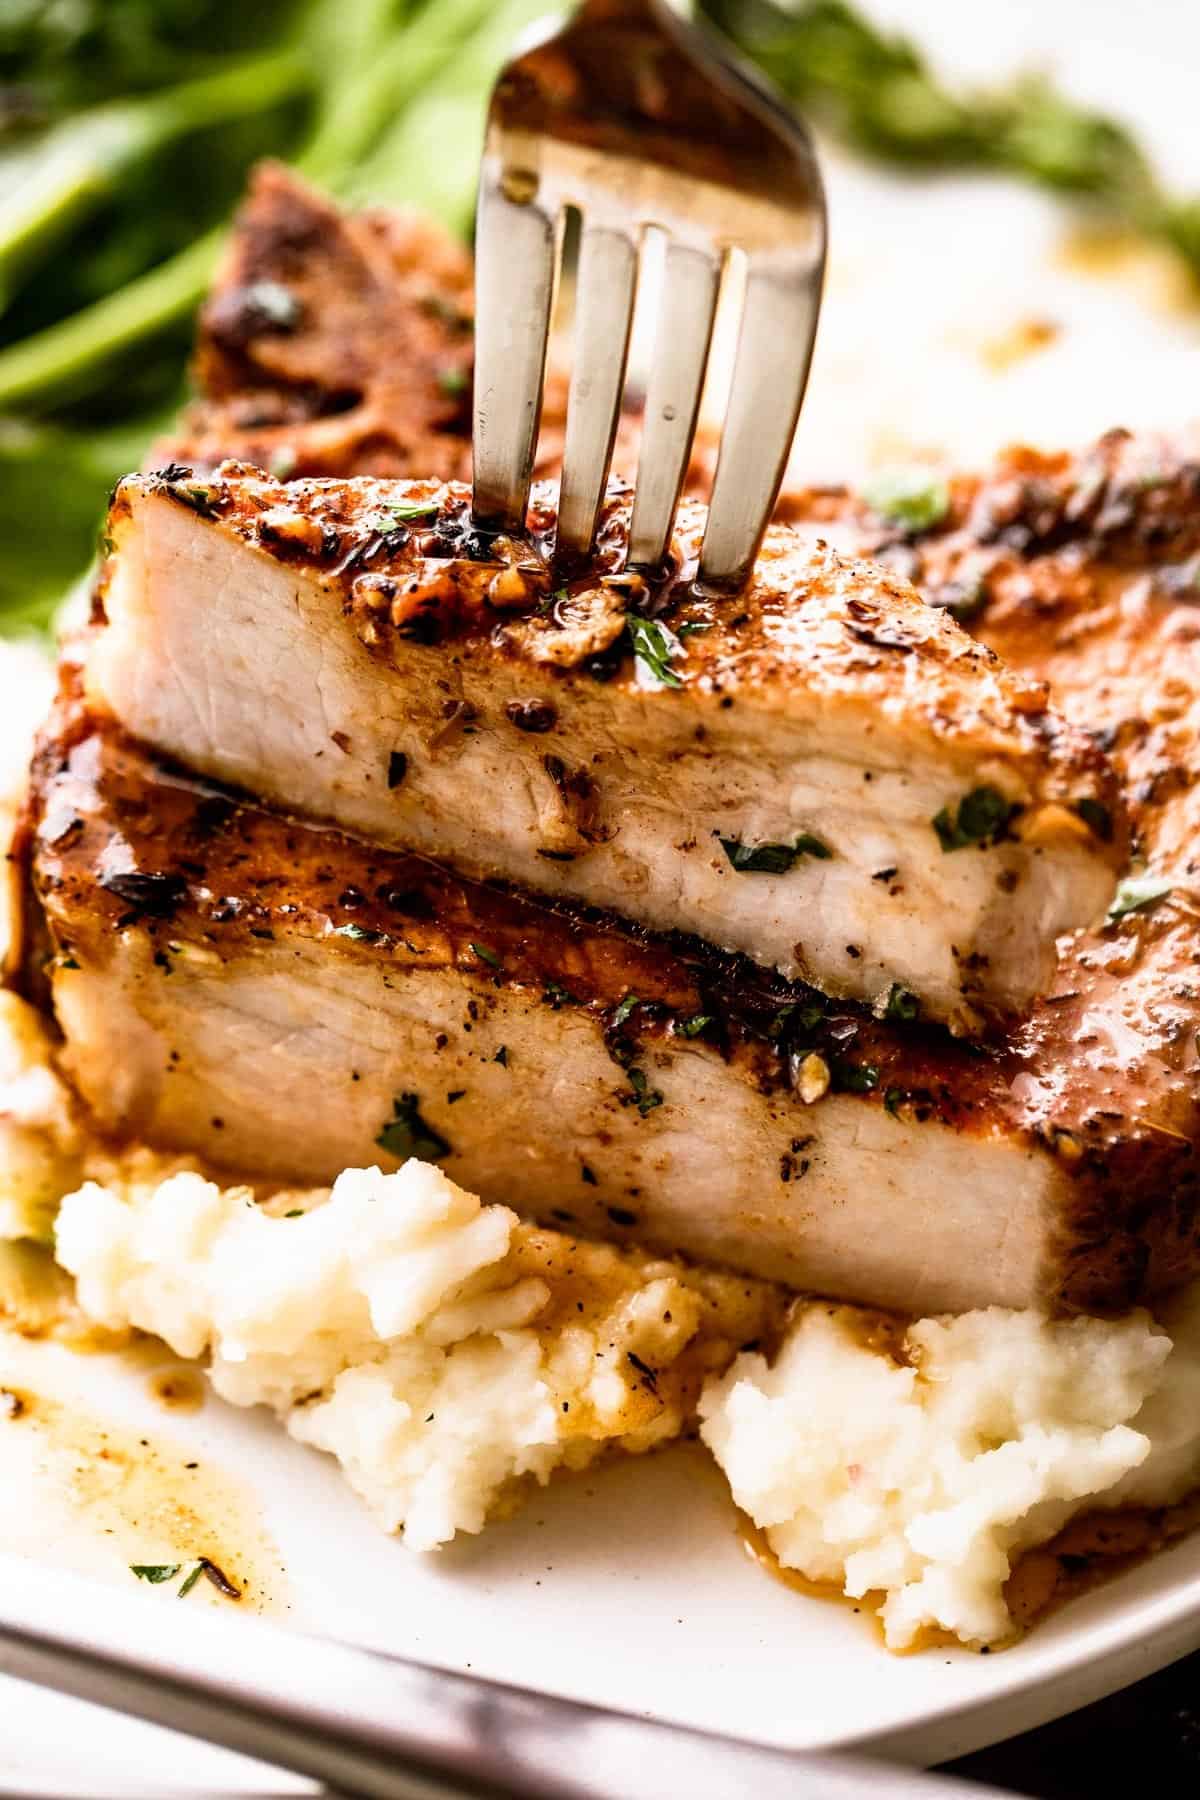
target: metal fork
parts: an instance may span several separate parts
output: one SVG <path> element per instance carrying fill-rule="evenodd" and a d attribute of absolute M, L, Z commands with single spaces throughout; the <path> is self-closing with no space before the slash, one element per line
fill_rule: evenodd
<path fill-rule="evenodd" d="M 326 1784 L 321 1793 L 389 1800 L 572 1800 L 727 1800 L 742 1794 L 765 1800 L 983 1800 L 995 1792 L 839 1757 L 816 1757 L 658 1723 L 252 1622 L 190 1613 L 0 1553 L 0 1672 L 49 1687 L 300 1773 Z M 80 1744 L 80 1769 L 87 1771 L 87 1746 Z"/>
<path fill-rule="evenodd" d="M 589 553 L 610 466 L 621 401 L 640 261 L 649 231 L 665 234 L 665 260 L 627 556 L 630 566 L 656 570 L 665 556 L 696 426 L 720 289 L 732 263 L 745 258 L 745 294 L 732 381 L 698 574 L 703 584 L 739 586 L 749 571 L 780 487 L 806 384 L 818 315 L 826 244 L 825 202 L 815 153 L 806 128 L 661 0 L 584 0 L 569 26 L 517 56 L 501 74 L 491 101 L 482 164 L 477 217 L 477 301 L 474 433 L 474 514 L 480 525 L 519 531 L 524 521 L 537 435 L 548 334 L 566 209 L 582 217 L 573 356 L 558 521 L 557 554 L 568 558 Z"/>

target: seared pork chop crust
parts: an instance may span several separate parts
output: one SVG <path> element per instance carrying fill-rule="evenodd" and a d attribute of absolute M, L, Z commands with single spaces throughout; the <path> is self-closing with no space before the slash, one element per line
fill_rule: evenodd
<path fill-rule="evenodd" d="M 564 906 L 550 907 L 256 808 L 160 765 L 68 695 L 37 754 L 31 819 L 34 883 L 55 944 L 50 973 L 67 1068 L 104 1126 L 288 1179 L 314 1181 L 418 1140 L 458 1178 L 531 1214 L 695 1253 L 802 1286 L 909 1310 L 1036 1302 L 1093 1310 L 1120 1309 L 1188 1276 L 1200 1259 L 1196 1182 L 1197 1089 L 1176 1029 L 1166 1029 L 1159 1002 L 1190 938 L 1178 921 L 1130 914 L 1103 939 L 1113 958 L 1135 966 L 1116 981 L 1089 967 L 1090 1012 L 1100 1032 L 1140 994 L 1141 1056 L 1123 1067 L 1080 1043 L 1074 1004 L 1046 1004 L 1002 1046 L 971 1048 L 932 1028 L 896 1026 L 688 939 L 664 940 Z"/>
<path fill-rule="evenodd" d="M 429 219 L 384 208 L 346 214 L 279 164 L 268 163 L 256 170 L 211 294 L 201 310 L 193 376 L 203 399 L 185 411 L 180 424 L 156 450 L 154 462 L 182 461 L 201 469 L 236 454 L 281 474 L 406 473 L 415 468 L 444 478 L 469 476 L 473 305 L 471 261 L 461 244 Z"/>
<path fill-rule="evenodd" d="M 660 930 L 679 926 L 832 992 L 885 1006 L 897 986 L 928 1015 L 972 1032 L 988 1014 L 1020 1011 L 1052 973 L 1056 935 L 1104 913 L 1128 847 L 1113 774 L 1093 744 L 1047 709 L 1045 688 L 1013 675 L 898 578 L 773 530 L 746 591 L 724 599 L 698 593 L 692 578 L 704 514 L 692 501 L 681 509 L 671 575 L 655 588 L 622 569 L 629 503 L 623 489 L 609 495 L 593 562 L 569 577 L 553 568 L 554 513 L 543 497 L 522 540 L 475 531 L 464 488 L 433 483 L 273 481 L 233 464 L 204 479 L 174 469 L 122 483 L 110 514 L 111 556 L 87 676 L 90 693 L 134 734 L 196 770 L 384 844 L 439 856 L 470 873 L 609 908 Z"/>

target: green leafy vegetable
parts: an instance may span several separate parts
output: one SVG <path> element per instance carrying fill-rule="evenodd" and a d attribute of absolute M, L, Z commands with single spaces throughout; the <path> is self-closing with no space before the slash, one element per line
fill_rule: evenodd
<path fill-rule="evenodd" d="M 476 942 L 471 942 L 469 948 L 479 959 L 495 969 L 499 970 L 502 966 L 501 958 L 486 945 Z"/>
<path fill-rule="evenodd" d="M 713 1022 L 714 1016 L 700 1013 L 676 1022 L 675 1029 L 678 1034 L 686 1038 L 694 1038 L 698 1036 Z"/>
<path fill-rule="evenodd" d="M 1120 882 L 1106 917 L 1106 924 L 1115 923 L 1132 913 L 1148 910 L 1172 892 L 1174 883 L 1170 880 L 1148 874 L 1128 876 Z"/>
<path fill-rule="evenodd" d="M 354 921 L 335 928 L 332 934 L 353 941 L 379 945 L 388 943 L 386 934 L 365 927 Z"/>
<path fill-rule="evenodd" d="M 138 1579 L 153 1585 L 159 1585 L 171 1580 L 179 1573 L 183 1565 L 177 1563 L 160 1565 L 129 1565 L 131 1571 Z"/>
<path fill-rule="evenodd" d="M 659 1090 L 650 1088 L 644 1070 L 631 1066 L 626 1072 L 634 1094 L 635 1101 L 639 1114 L 643 1117 L 663 1103 L 663 1095 Z"/>
<path fill-rule="evenodd" d="M 560 1010 L 563 1005 L 581 1005 L 580 999 L 571 992 L 553 981 L 549 981 L 545 985 L 543 991 L 544 1001 L 550 1005 L 552 1010 Z"/>
<path fill-rule="evenodd" d="M 376 1144 L 401 1161 L 411 1157 L 426 1161 L 436 1161 L 450 1153 L 451 1147 L 448 1141 L 422 1118 L 419 1108 L 419 1096 L 414 1093 L 403 1093 L 393 1100 L 393 1116 L 381 1129 L 375 1140 Z"/>
<path fill-rule="evenodd" d="M 0 430 L 0 631 L 42 630 L 88 563 L 97 518 L 114 474 L 131 468 L 183 395 L 192 316 L 223 251 L 227 221 L 255 159 L 277 154 L 348 204 L 401 202 L 469 232 L 484 108 L 498 68 L 546 0 L 269 0 L 237 9 L 220 0 L 21 0 L 0 19 L 0 187 L 0 411 L 26 413 Z M 1130 131 L 1032 79 L 976 95 L 943 84 L 915 47 L 836 0 L 797 0 L 785 11 L 757 0 L 702 0 L 703 8 L 809 115 L 868 155 L 923 169 L 999 169 L 1088 204 L 1089 210 L 1165 244 L 1200 274 L 1200 201 L 1168 197 Z M 687 624 L 668 640 L 655 631 L 636 663 L 646 685 L 673 687 Z M 929 523 L 931 497 L 899 497 L 906 529 Z M 294 305 L 282 292 L 261 298 L 285 330 Z M 459 392 L 458 369 L 448 366 L 438 378 L 447 392 Z M 295 462 L 283 448 L 275 472 L 285 479 Z M 116 434 L 129 448 L 104 468 Z"/>
<path fill-rule="evenodd" d="M 437 516 L 440 504 L 435 500 L 420 502 L 383 502 L 382 510 L 391 515 L 394 522 L 400 523 L 431 519 Z"/>
<path fill-rule="evenodd" d="M 882 1015 L 886 1022 L 913 1022 L 919 1015 L 920 1008 L 917 996 L 895 983 L 888 992 Z"/>
<path fill-rule="evenodd" d="M 671 667 L 671 662 L 683 655 L 683 647 L 675 633 L 659 620 L 645 619 L 631 613 L 626 619 L 626 628 L 632 646 L 639 685 L 653 689 L 666 687 L 678 689 L 682 686 L 681 680 Z"/>
<path fill-rule="evenodd" d="M 838 1059 L 831 1064 L 832 1084 L 836 1092 L 869 1093 L 879 1085 L 879 1069 L 869 1064 L 856 1064 Z"/>
<path fill-rule="evenodd" d="M 1022 76 L 1003 88 L 960 92 L 942 82 L 915 44 L 880 27 L 841 0 L 801 0 L 786 9 L 757 0 L 702 0 L 703 9 L 805 112 L 859 150 L 884 162 L 928 170 L 999 170 L 1087 206 L 1088 212 L 1173 248 L 1193 274 L 1200 274 L 1200 200 L 1175 200 L 1164 191 L 1142 147 L 1122 122 L 1071 100 L 1041 77 Z"/>
<path fill-rule="evenodd" d="M 863 485 L 862 493 L 869 506 L 888 522 L 915 533 L 929 529 L 948 515 L 950 502 L 949 491 L 945 481 L 924 468 L 884 470 Z"/>
<path fill-rule="evenodd" d="M 190 1593 L 203 1572 L 203 1563 L 198 1561 L 192 1568 L 177 1591 L 177 1598 L 182 1599 Z"/>
<path fill-rule="evenodd" d="M 931 821 L 944 853 L 950 852 L 997 837 L 1002 833 L 1016 810 L 997 789 L 983 785 L 965 795 L 953 814 L 947 805 Z"/>
<path fill-rule="evenodd" d="M 722 847 L 731 866 L 739 872 L 781 874 L 788 872 L 797 859 L 808 856 L 821 860 L 829 860 L 834 854 L 827 845 L 811 834 L 803 833 L 790 844 L 745 845 L 736 840 L 721 838 Z"/>
<path fill-rule="evenodd" d="M 611 1022 L 613 1029 L 619 1029 L 627 1020 L 639 1003 L 639 997 L 632 993 L 627 993 L 613 1012 Z"/>

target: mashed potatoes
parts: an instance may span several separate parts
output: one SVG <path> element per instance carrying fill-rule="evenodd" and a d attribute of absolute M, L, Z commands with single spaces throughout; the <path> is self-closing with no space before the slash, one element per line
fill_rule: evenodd
<path fill-rule="evenodd" d="M 427 1550 L 509 1508 L 522 1488 L 612 1449 L 639 1452 L 670 1441 L 701 1416 L 703 1438 L 780 1562 L 856 1596 L 880 1594 L 887 1643 L 903 1649 L 932 1625 L 979 1645 L 1011 1631 L 1003 1588 L 1015 1558 L 1095 1506 L 1170 1504 L 1200 1482 L 1200 1299 L 1185 1296 L 1154 1318 L 1057 1321 L 997 1308 L 880 1334 L 871 1314 L 787 1296 L 768 1285 L 535 1229 L 457 1189 L 436 1167 L 412 1161 L 396 1174 L 347 1170 L 331 1190 L 259 1200 L 248 1188 L 221 1188 L 184 1164 L 142 1151 L 115 1160 L 79 1135 L 36 1013 L 0 994 L 0 1237 L 40 1237 L 67 1187 L 56 1229 L 58 1262 L 76 1277 L 78 1309 L 97 1326 L 154 1332 L 181 1355 L 207 1358 L 213 1387 L 234 1404 L 271 1406 L 297 1439 L 334 1455 L 384 1528 Z"/>
<path fill-rule="evenodd" d="M 132 1325 L 157 1335 L 183 1356 L 207 1355 L 213 1387 L 234 1404 L 272 1406 L 299 1440 L 333 1453 L 383 1526 L 417 1549 L 432 1549 L 460 1531 L 475 1532 L 511 1498 L 521 1477 L 544 1483 L 559 1466 L 582 1467 L 609 1447 L 641 1452 L 678 1435 L 692 1414 L 705 1377 L 726 1367 L 741 1345 L 779 1331 L 783 1301 L 770 1286 L 535 1230 L 500 1206 L 483 1206 L 430 1165 L 411 1160 L 400 1172 L 347 1171 L 328 1193 L 282 1196 L 267 1212 L 245 1188 L 222 1188 L 187 1170 L 158 1181 L 153 1165 L 135 1162 L 102 1185 L 90 1181 L 63 1202 L 56 1233 L 58 1259 L 75 1277 L 84 1313 L 109 1329 Z"/>
<path fill-rule="evenodd" d="M 910 1646 L 924 1627 L 938 1627 L 972 1643 L 994 1643 L 1012 1629 L 1003 1591 L 1016 1552 L 1053 1537 L 1074 1513 L 1097 1504 L 1160 1504 L 1177 1499 L 1200 1478 L 1200 1305 L 1176 1308 L 1176 1341 L 1144 1311 L 1118 1321 L 1084 1319 L 1050 1322 L 1033 1313 L 995 1309 L 911 1325 L 895 1357 L 866 1340 L 864 1315 L 851 1308 L 804 1304 L 777 1359 L 745 1354 L 701 1396 L 702 1435 L 730 1481 L 736 1500 L 761 1528 L 780 1563 L 859 1597 L 879 1592 L 886 1642 L 896 1650 Z"/>

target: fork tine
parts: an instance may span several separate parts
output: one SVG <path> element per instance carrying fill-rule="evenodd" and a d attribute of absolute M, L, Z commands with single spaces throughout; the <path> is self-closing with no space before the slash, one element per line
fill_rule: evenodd
<path fill-rule="evenodd" d="M 578 264 L 576 325 L 558 518 L 557 551 L 585 555 L 592 547 L 597 513 L 608 476 L 619 415 L 637 282 L 637 249 L 625 231 L 584 224 Z"/>
<path fill-rule="evenodd" d="M 555 224 L 534 200 L 512 199 L 505 193 L 497 167 L 484 165 L 477 212 L 473 512 L 478 521 L 517 530 L 523 526 L 536 444 L 557 253 Z"/>
<path fill-rule="evenodd" d="M 821 271 L 809 257 L 789 256 L 786 264 L 769 255 L 751 256 L 731 387 L 698 572 L 702 582 L 716 586 L 740 587 L 747 578 L 782 482 L 809 373 L 820 301 Z"/>
<path fill-rule="evenodd" d="M 670 536 L 697 419 L 714 320 L 721 268 L 719 255 L 674 242 L 667 247 L 663 277 L 663 291 L 654 343 L 654 362 L 649 384 L 627 559 L 631 565 L 654 567 L 661 563 Z"/>

